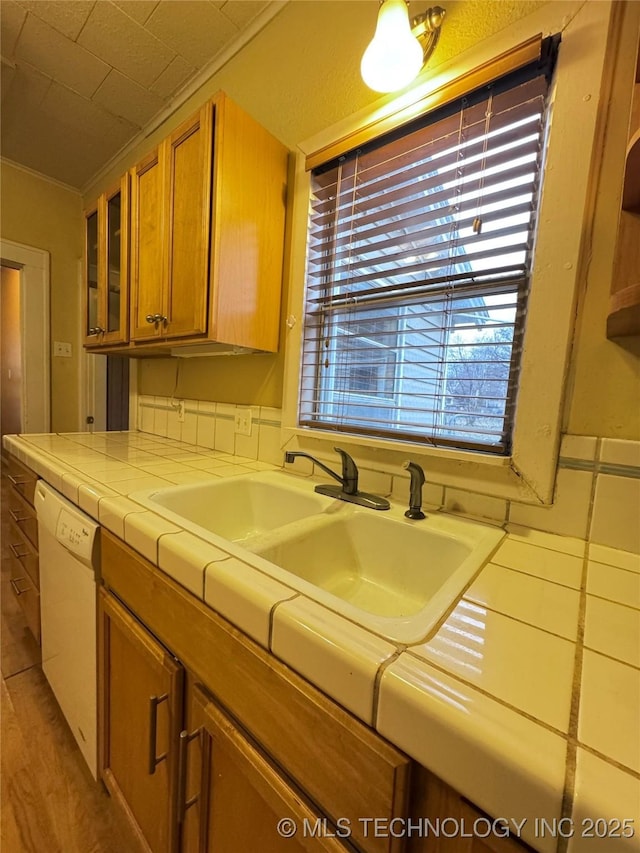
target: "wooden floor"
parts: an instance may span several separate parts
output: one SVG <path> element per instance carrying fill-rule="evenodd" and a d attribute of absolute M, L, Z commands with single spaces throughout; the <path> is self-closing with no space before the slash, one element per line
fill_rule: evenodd
<path fill-rule="evenodd" d="M 1 674 L 0 849 L 3 853 L 140 853 L 140 846 L 103 786 L 93 780 L 40 667 L 39 649 L 26 625 L 8 580 L 8 564 L 4 558 L 10 539 L 8 524 L 2 511 L 2 570 L 0 584 L 1 634 L 0 661 Z"/>

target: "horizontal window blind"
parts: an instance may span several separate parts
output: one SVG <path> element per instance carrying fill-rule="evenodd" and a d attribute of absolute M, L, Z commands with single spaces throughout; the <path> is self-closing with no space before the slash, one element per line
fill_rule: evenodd
<path fill-rule="evenodd" d="M 543 159 L 548 69 L 533 67 L 491 86 L 312 172 L 299 421 L 303 426 L 506 454 L 510 453 Z"/>

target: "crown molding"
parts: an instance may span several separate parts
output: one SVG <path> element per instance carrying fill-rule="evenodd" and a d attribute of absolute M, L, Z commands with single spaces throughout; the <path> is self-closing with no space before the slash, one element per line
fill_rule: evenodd
<path fill-rule="evenodd" d="M 17 170 L 25 173 L 70 192 L 81 197 L 81 191 L 77 188 L 51 177 L 31 168 L 16 162 L 4 156 L 0 156 L 0 165 L 8 165 Z"/>

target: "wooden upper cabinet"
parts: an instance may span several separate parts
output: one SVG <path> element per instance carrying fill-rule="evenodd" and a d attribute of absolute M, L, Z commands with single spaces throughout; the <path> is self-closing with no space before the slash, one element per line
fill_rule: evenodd
<path fill-rule="evenodd" d="M 129 177 L 127 173 L 113 188 L 101 195 L 95 205 L 85 211 L 85 266 L 84 273 L 85 295 L 85 344 L 91 347 L 127 343 L 128 337 L 129 234 Z"/>
<path fill-rule="evenodd" d="M 220 92 L 214 99 L 215 131 L 211 265 L 210 338 L 222 342 L 269 351 L 277 351 L 278 346 L 284 240 L 288 150 L 224 94 Z"/>
<path fill-rule="evenodd" d="M 165 235 L 164 164 L 161 149 L 157 149 L 131 170 L 131 323 L 130 336 L 132 340 L 143 340 L 159 336 L 159 327 L 165 322 L 159 319 L 164 316 L 164 290 L 166 274 L 165 251 L 166 239 Z"/>
<path fill-rule="evenodd" d="M 220 93 L 171 133 L 156 150 L 131 170 L 132 305 L 130 335 L 132 342 L 219 343 L 276 352 L 278 345 L 284 242 L 287 149 L 224 95 Z"/>
<path fill-rule="evenodd" d="M 165 142 L 169 199 L 168 240 L 168 277 L 165 310 L 168 320 L 166 332 L 169 337 L 200 335 L 207 332 L 207 319 L 210 221 L 211 217 L 212 110 L 210 102 L 174 132 Z"/>

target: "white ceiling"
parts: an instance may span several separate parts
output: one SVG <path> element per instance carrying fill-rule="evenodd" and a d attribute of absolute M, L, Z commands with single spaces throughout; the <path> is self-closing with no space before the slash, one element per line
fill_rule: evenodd
<path fill-rule="evenodd" d="M 87 184 L 90 178 L 176 97 L 190 82 L 243 37 L 247 29 L 267 20 L 268 0 L 0 0 L 0 13 L 2 105 L 1 152 L 6 158 L 78 189 Z"/>

